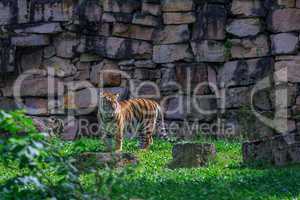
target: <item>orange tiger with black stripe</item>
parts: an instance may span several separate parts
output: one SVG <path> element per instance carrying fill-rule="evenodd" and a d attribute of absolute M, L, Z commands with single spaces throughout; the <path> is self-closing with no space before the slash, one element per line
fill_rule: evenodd
<path fill-rule="evenodd" d="M 98 110 L 98 116 L 100 123 L 112 122 L 116 125 L 115 130 L 115 138 L 116 142 L 115 151 L 122 151 L 122 145 L 123 137 L 125 129 L 131 126 L 138 127 L 140 139 L 140 148 L 147 149 L 153 142 L 153 135 L 159 116 L 161 117 L 161 127 L 163 131 L 163 136 L 165 136 L 164 123 L 164 118 L 161 107 L 158 103 L 153 100 L 147 99 L 134 99 L 118 101 L 119 95 L 120 94 L 116 94 L 103 92 L 104 93 L 100 93 L 100 98 Z"/>

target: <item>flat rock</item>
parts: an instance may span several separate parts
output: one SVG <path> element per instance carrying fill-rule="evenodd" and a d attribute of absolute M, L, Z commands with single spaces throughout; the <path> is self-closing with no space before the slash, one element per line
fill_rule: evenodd
<path fill-rule="evenodd" d="M 104 167 L 117 168 L 124 167 L 128 165 L 136 165 L 138 162 L 137 158 L 132 154 L 128 153 L 112 153 L 92 152 L 88 152 L 78 155 L 75 159 L 75 166 L 81 171 L 87 171 L 99 168 L 106 168 Z"/>
<path fill-rule="evenodd" d="M 259 19 L 251 18 L 247 19 L 236 19 L 231 22 L 226 28 L 226 31 L 231 34 L 239 37 L 254 36 L 258 34 L 262 29 L 261 23 Z"/>
<path fill-rule="evenodd" d="M 48 36 L 47 35 L 29 34 L 31 35 L 17 36 L 13 36 L 11 39 L 11 41 L 12 45 L 22 47 L 26 47 L 41 46 L 45 46 L 50 44 L 50 41 Z"/>
<path fill-rule="evenodd" d="M 179 168 L 185 168 L 202 167 L 206 165 L 211 161 L 215 159 L 216 155 L 216 150 L 214 145 L 206 143 L 207 144 L 184 143 L 186 144 L 177 144 L 173 146 L 172 152 L 173 160 L 169 163 L 168 167 L 172 169 Z"/>
<path fill-rule="evenodd" d="M 183 12 L 190 11 L 194 9 L 194 1 L 192 0 L 162 0 L 162 11 L 165 12 Z"/>
<path fill-rule="evenodd" d="M 182 12 L 184 13 L 176 12 L 166 12 L 163 14 L 163 18 L 164 24 L 190 24 L 195 22 L 196 20 L 195 13 L 193 12 Z"/>

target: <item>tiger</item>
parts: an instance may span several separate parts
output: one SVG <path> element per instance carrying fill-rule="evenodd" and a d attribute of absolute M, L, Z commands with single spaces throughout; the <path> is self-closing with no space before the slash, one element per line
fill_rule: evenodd
<path fill-rule="evenodd" d="M 100 124 L 105 124 L 111 122 L 115 125 L 114 134 L 116 143 L 115 146 L 115 151 L 117 152 L 122 151 L 123 137 L 125 129 L 131 126 L 137 128 L 138 131 L 140 131 L 139 137 L 140 149 L 148 149 L 151 144 L 153 144 L 153 138 L 154 132 L 159 116 L 161 117 L 161 128 L 162 132 L 161 136 L 166 138 L 166 134 L 164 120 L 164 116 L 160 105 L 156 101 L 148 99 L 138 98 L 140 99 L 119 100 L 120 95 L 107 92 L 101 92 L 99 96 L 100 96 L 98 109 L 98 120 Z"/>

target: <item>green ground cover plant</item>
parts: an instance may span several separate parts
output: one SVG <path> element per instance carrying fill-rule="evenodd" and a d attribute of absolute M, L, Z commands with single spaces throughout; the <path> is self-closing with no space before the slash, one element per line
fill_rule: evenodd
<path fill-rule="evenodd" d="M 261 166 L 256 164 L 248 165 L 242 164 L 241 145 L 240 141 L 226 140 L 214 140 L 200 139 L 195 142 L 213 142 L 216 146 L 217 152 L 217 156 L 216 160 L 210 163 L 208 167 L 189 169 L 180 169 L 172 170 L 166 167 L 172 158 L 171 154 L 172 146 L 171 142 L 156 139 L 151 147 L 148 151 L 139 150 L 137 146 L 138 141 L 134 140 L 126 140 L 124 146 L 124 151 L 134 153 L 138 158 L 140 163 L 136 166 L 131 166 L 124 169 L 97 169 L 93 172 L 79 174 L 75 171 L 71 173 L 74 179 L 69 178 L 69 172 L 65 170 L 61 171 L 57 170 L 64 166 L 65 162 L 69 162 L 73 157 L 83 152 L 102 152 L 104 149 L 104 144 L 100 140 L 83 138 L 76 141 L 62 141 L 59 139 L 55 138 L 50 140 L 46 140 L 48 144 L 45 144 L 45 140 L 41 140 L 46 149 L 53 152 L 45 156 L 46 160 L 41 160 L 36 163 L 43 166 L 43 170 L 38 175 L 38 167 L 27 164 L 23 166 L 19 166 L 20 160 L 11 157 L 9 162 L 2 157 L 0 163 L 0 178 L 1 194 L 0 199 L 14 199 L 10 190 L 6 190 L 6 197 L 3 188 L 8 186 L 11 181 L 28 174 L 29 175 L 37 178 L 46 190 L 36 190 L 34 184 L 17 184 L 14 181 L 13 194 L 20 194 L 19 199 L 25 199 L 24 192 L 30 194 L 36 194 L 37 200 L 44 192 L 51 198 L 51 191 L 60 194 L 67 193 L 66 188 L 71 187 L 69 190 L 84 194 L 85 196 L 79 194 L 72 196 L 68 199 L 159 199 L 163 200 L 168 199 L 196 199 L 210 199 L 214 200 L 223 199 L 265 199 L 273 200 L 292 199 L 300 199 L 300 166 L 296 165 L 284 167 Z M 3 156 L 3 147 L 7 146 L 2 138 L 1 148 L 1 156 Z M 66 199 L 61 195 L 52 195 L 58 199 Z M 48 182 L 42 179 L 46 174 L 48 178 Z M 49 164 L 47 160 L 50 158 L 54 159 Z M 44 147 L 39 151 L 43 152 Z M 57 156 L 62 158 L 57 160 Z M 27 147 L 31 145 L 26 143 Z M 69 170 L 71 168 L 62 168 Z M 26 122 L 30 124 L 30 120 Z"/>

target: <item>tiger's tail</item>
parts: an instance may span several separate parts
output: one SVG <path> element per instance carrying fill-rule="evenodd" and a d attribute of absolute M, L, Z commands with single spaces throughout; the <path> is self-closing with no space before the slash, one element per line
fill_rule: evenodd
<path fill-rule="evenodd" d="M 164 118 L 164 114 L 162 110 L 161 106 L 158 106 L 158 114 L 160 115 L 161 119 L 161 124 L 160 128 L 159 137 L 164 139 L 167 138 L 167 134 Z"/>

